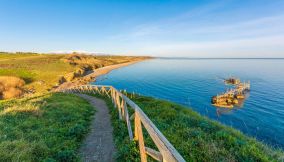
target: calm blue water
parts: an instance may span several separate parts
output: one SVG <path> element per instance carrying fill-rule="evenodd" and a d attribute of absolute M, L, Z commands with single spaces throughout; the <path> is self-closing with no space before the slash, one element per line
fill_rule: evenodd
<path fill-rule="evenodd" d="M 151 96 L 172 101 L 189 107 L 203 115 L 240 130 L 246 134 L 252 136 L 273 146 L 284 148 L 284 59 L 195 59 L 153 59 L 136 64 L 113 71 L 105 76 L 101 76 L 95 84 L 112 85 L 119 89 L 125 89 L 130 92 L 135 92 L 144 95 Z M 240 77 L 243 80 L 250 80 L 251 84 L 251 91 L 244 103 L 241 107 L 231 110 L 213 107 L 210 102 L 211 96 L 224 91 L 227 88 L 219 78 L 225 78 L 232 75 Z"/>

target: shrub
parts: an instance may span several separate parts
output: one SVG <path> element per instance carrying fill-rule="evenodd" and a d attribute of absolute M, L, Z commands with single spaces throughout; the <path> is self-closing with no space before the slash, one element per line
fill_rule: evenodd
<path fill-rule="evenodd" d="M 23 94 L 23 89 L 22 89 L 25 84 L 25 81 L 17 77 L 9 76 L 0 76 L 0 99 L 8 99 L 12 98 L 19 97 Z"/>
<path fill-rule="evenodd" d="M 24 86 L 25 85 L 25 81 L 17 77 L 11 76 L 0 76 L 0 83 L 5 87 L 15 87 L 19 88 Z"/>
<path fill-rule="evenodd" d="M 13 87 L 9 87 L 11 88 L 8 88 L 4 91 L 2 92 L 2 96 L 4 99 L 8 99 L 16 97 L 20 97 L 23 93 L 23 91 L 21 89 Z"/>

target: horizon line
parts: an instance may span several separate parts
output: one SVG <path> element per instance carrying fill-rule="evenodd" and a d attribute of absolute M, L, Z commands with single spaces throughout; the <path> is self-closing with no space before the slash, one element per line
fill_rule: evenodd
<path fill-rule="evenodd" d="M 137 55 L 139 58 L 139 56 L 150 57 L 161 59 L 284 59 L 284 57 L 187 57 L 179 56 L 181 57 L 163 56 L 159 56 L 141 55 Z M 0 51 L 0 55 L 2 53 L 14 54 L 19 53 L 26 53 L 43 54 L 70 54 L 75 53 L 79 54 L 96 55 L 107 55 L 128 56 L 137 56 L 135 55 L 128 55 L 114 54 L 110 54 L 98 52 L 81 52 L 77 51 L 63 52 L 41 52 L 23 51 L 18 51 L 14 52 L 8 51 Z"/>
<path fill-rule="evenodd" d="M 166 59 L 284 59 L 284 57 L 155 57 L 153 58 Z"/>

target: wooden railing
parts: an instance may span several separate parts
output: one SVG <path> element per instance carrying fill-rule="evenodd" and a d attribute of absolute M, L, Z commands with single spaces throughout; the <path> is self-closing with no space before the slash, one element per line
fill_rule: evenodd
<path fill-rule="evenodd" d="M 185 161 L 181 155 L 177 151 L 170 143 L 166 138 L 158 129 L 142 110 L 142 109 L 126 96 L 111 86 L 89 85 L 85 85 L 83 86 L 79 86 L 63 90 L 61 92 L 76 93 L 85 93 L 87 92 L 97 94 L 105 95 L 111 98 L 113 105 L 118 109 L 119 115 L 119 119 L 127 121 L 126 123 L 130 140 L 138 141 L 140 153 L 141 161 L 146 162 L 147 160 L 147 156 L 151 156 L 154 159 L 158 161 L 169 162 L 174 162 L 176 161 L 181 162 Z M 151 148 L 146 147 L 144 141 L 142 125 L 146 129 L 148 133 L 158 149 L 157 151 Z M 134 139 L 131 124 L 131 119 L 134 119 Z M 129 117 L 128 106 L 135 112 Z"/>

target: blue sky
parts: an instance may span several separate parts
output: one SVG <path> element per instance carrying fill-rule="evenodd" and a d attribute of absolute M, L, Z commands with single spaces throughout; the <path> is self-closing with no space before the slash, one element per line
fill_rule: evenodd
<path fill-rule="evenodd" d="M 114 54 L 164 56 L 189 57 L 284 57 L 284 0 L 278 0 L 165 0 L 110 0 L 106 1 L 100 0 L 0 0 L 0 51 L 22 51 L 45 52 L 58 52 L 81 51 Z"/>

